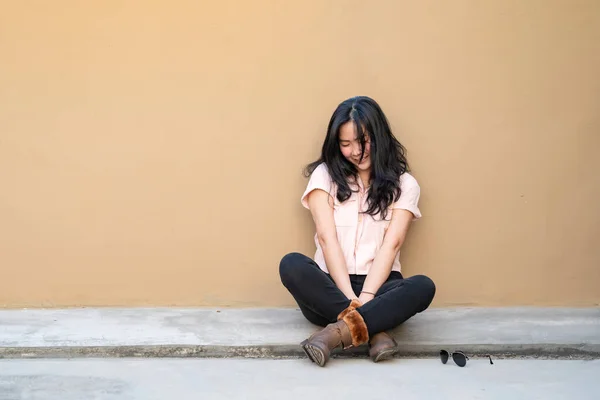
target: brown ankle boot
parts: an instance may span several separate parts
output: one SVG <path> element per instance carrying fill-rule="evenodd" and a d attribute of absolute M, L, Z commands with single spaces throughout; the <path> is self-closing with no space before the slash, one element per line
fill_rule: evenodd
<path fill-rule="evenodd" d="M 331 351 L 341 345 L 344 349 L 358 346 L 368 341 L 369 337 L 366 325 L 361 315 L 356 311 L 351 311 L 340 320 L 338 322 L 329 324 L 322 330 L 312 335 L 306 340 L 302 342 L 302 347 L 311 360 L 322 367 L 328 362 Z"/>
<path fill-rule="evenodd" d="M 392 357 L 396 351 L 397 344 L 395 340 L 385 332 L 381 332 L 372 336 L 369 342 L 369 354 L 372 360 L 376 363 L 380 361 L 388 359 Z"/>

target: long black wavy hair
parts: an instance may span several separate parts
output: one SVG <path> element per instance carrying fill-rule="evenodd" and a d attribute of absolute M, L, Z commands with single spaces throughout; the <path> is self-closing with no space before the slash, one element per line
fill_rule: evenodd
<path fill-rule="evenodd" d="M 319 164 L 325 163 L 332 179 L 337 185 L 337 199 L 342 202 L 348 199 L 352 193 L 348 180 L 358 181 L 358 169 L 342 155 L 339 142 L 339 131 L 341 126 L 350 121 L 354 123 L 362 150 L 361 159 L 363 158 L 367 134 L 370 140 L 371 174 L 371 182 L 367 199 L 368 209 L 364 212 L 374 217 L 381 212 L 382 218 L 386 217 L 389 206 L 398 200 L 401 194 L 400 183 L 400 176 L 409 170 L 406 154 L 406 150 L 400 142 L 394 137 L 386 117 L 379 105 L 371 98 L 364 96 L 358 96 L 346 100 L 339 104 L 332 116 L 329 123 L 320 158 L 306 166 L 303 174 L 308 178 Z"/>

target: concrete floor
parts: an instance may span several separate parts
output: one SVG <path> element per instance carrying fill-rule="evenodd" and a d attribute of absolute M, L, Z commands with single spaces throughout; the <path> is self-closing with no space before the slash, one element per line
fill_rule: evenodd
<path fill-rule="evenodd" d="M 95 309 L 68 309 L 0 310 L 0 357 L 16 358 L 22 355 L 49 358 L 94 356 L 99 357 L 141 356 L 154 357 L 189 355 L 221 357 L 250 355 L 268 357 L 304 355 L 299 343 L 319 328 L 309 323 L 297 309 L 251 309 L 99 308 Z M 509 308 L 456 308 L 430 309 L 411 318 L 392 332 L 404 355 L 436 354 L 443 347 L 459 348 L 470 353 L 489 353 L 527 355 L 549 355 L 567 357 L 581 355 L 600 359 L 600 307 L 588 308 L 553 308 L 515 307 Z"/>
<path fill-rule="evenodd" d="M 323 369 L 304 359 L 276 360 L 246 359 L 78 359 L 74 360 L 0 360 L 0 400 L 100 400 L 167 399 L 171 400 L 198 399 L 328 399 L 463 399 L 600 399 L 600 360 L 508 360 L 496 359 L 492 366 L 487 359 L 472 359 L 464 369 L 451 364 L 443 365 L 436 359 L 397 359 L 375 365 L 366 359 L 334 359 Z"/>

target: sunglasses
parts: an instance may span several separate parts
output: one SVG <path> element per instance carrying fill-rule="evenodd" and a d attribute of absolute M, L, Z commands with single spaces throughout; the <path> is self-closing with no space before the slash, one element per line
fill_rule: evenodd
<path fill-rule="evenodd" d="M 440 353 L 441 363 L 446 364 L 448 360 L 450 355 L 451 355 L 452 359 L 453 359 L 454 363 L 460 367 L 464 367 L 466 364 L 468 359 L 469 359 L 462 351 L 458 351 L 450 353 L 449 352 L 445 350 L 441 350 Z"/>
<path fill-rule="evenodd" d="M 469 357 L 465 355 L 462 351 L 458 351 L 450 353 L 445 350 L 441 350 L 440 353 L 441 363 L 446 364 L 451 354 L 454 363 L 460 367 L 464 367 L 469 359 Z M 493 362 L 491 356 L 492 355 L 488 355 L 489 361 L 493 366 Z"/>

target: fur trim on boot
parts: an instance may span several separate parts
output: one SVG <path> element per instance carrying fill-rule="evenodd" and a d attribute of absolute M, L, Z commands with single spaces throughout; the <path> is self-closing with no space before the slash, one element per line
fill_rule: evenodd
<path fill-rule="evenodd" d="M 369 341 L 369 337 L 368 330 L 363 318 L 358 311 L 354 310 L 343 317 L 342 319 L 347 326 L 350 332 L 351 342 L 351 346 L 344 343 L 344 348 L 357 347 Z"/>
<path fill-rule="evenodd" d="M 338 321 L 342 319 L 349 313 L 362 306 L 362 303 L 357 299 L 353 299 L 350 303 L 348 307 L 345 309 L 338 315 L 337 320 Z"/>

